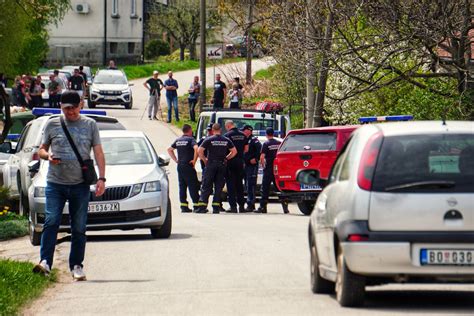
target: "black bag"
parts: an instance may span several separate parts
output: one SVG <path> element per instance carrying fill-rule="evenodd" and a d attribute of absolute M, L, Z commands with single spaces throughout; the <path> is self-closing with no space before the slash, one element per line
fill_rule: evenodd
<path fill-rule="evenodd" d="M 79 153 L 69 132 L 65 124 L 63 117 L 61 115 L 60 119 L 61 125 L 66 136 L 81 166 L 84 183 L 89 185 L 96 184 L 98 178 L 94 167 L 94 163 L 92 159 L 83 160 Z"/>

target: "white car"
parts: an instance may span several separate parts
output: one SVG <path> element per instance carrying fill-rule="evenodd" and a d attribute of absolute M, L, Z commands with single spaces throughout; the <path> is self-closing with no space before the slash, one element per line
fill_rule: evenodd
<path fill-rule="evenodd" d="M 150 142 L 142 131 L 115 130 L 113 131 L 100 131 L 100 135 L 106 160 L 106 190 L 104 195 L 100 197 L 95 197 L 95 187 L 91 185 L 91 191 L 87 224 L 87 230 L 125 229 L 150 228 L 153 238 L 168 238 L 171 233 L 172 222 L 171 205 L 169 194 L 168 178 L 164 167 L 169 164 L 169 156 L 158 156 Z M 49 165 L 47 161 L 41 160 L 40 166 L 35 166 L 29 169 L 37 173 L 28 192 L 30 208 L 29 217 L 30 240 L 33 245 L 39 245 L 41 237 L 42 226 L 45 220 L 45 197 L 46 177 Z M 69 223 L 68 206 L 66 203 L 59 231 L 68 231 L 70 228 Z"/>
<path fill-rule="evenodd" d="M 319 196 L 310 219 L 309 238 L 311 261 L 311 285 L 313 293 L 332 293 L 335 289 L 338 302 L 343 306 L 363 305 L 366 286 L 388 283 L 448 282 L 469 283 L 474 282 L 474 122 L 421 122 L 389 123 L 363 126 L 356 130 L 334 164 L 327 185 Z"/>
<path fill-rule="evenodd" d="M 124 72 L 120 70 L 114 70 L 104 69 L 97 72 L 90 88 L 90 95 L 88 104 L 89 108 L 95 108 L 97 104 L 110 105 L 122 105 L 127 109 L 131 109 L 133 105 L 133 101 L 131 87 L 133 84 L 130 85 Z"/>

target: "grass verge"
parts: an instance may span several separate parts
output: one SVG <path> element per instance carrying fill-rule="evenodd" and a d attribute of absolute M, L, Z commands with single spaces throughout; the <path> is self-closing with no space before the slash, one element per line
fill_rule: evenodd
<path fill-rule="evenodd" d="M 50 277 L 45 277 L 41 275 L 32 273 L 34 265 L 29 262 L 22 262 L 0 259 L 0 315 L 16 315 L 21 307 L 31 300 L 39 296 L 51 283 L 56 281 L 56 273 L 54 270 Z"/>
<path fill-rule="evenodd" d="M 19 216 L 11 212 L 5 210 L 0 212 L 0 241 L 24 236 L 28 234 L 28 220 L 24 217 Z"/>
<path fill-rule="evenodd" d="M 129 80 L 141 78 L 150 77 L 154 70 L 158 70 L 162 74 L 164 74 L 171 70 L 174 72 L 178 71 L 182 71 L 194 69 L 199 69 L 200 65 L 199 61 L 192 60 L 178 61 L 170 61 L 159 59 L 157 62 L 149 64 L 137 65 L 129 65 L 122 67 Z M 208 61 L 207 63 L 208 67 L 212 67 L 214 64 L 224 64 L 238 62 L 244 60 L 243 58 L 227 58 L 222 60 Z"/>

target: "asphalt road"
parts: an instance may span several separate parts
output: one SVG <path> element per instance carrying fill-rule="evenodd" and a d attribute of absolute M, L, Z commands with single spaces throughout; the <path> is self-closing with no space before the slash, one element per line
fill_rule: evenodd
<path fill-rule="evenodd" d="M 364 308 L 352 309 L 341 309 L 333 296 L 312 295 L 309 285 L 309 254 L 307 240 L 308 217 L 302 216 L 294 205 L 290 205 L 290 215 L 284 215 L 278 204 L 271 205 L 267 215 L 249 214 L 222 214 L 218 215 L 180 214 L 176 171 L 173 161 L 168 169 L 172 189 L 170 195 L 173 206 L 173 230 L 170 240 L 151 240 L 148 230 L 91 232 L 88 239 L 85 266 L 88 282 L 70 282 L 68 278 L 27 310 L 26 314 L 53 315 L 87 314 L 104 315 L 154 314 L 185 315 L 339 315 L 343 313 L 347 315 L 444 314 L 472 314 L 474 310 L 474 285 L 393 285 L 369 288 L 367 304 Z M 147 97 L 141 81 L 136 79 L 134 89 L 134 108 L 130 110 L 107 107 L 108 114 L 117 117 L 129 129 L 142 130 L 148 135 L 159 153 L 164 153 L 176 136 L 176 131 L 163 122 L 140 120 Z M 56 257 L 63 263 L 60 267 L 65 268 L 70 245 L 68 236 L 61 238 Z M 183 82 L 199 71 L 190 71 L 183 74 L 177 74 L 176 79 Z"/>

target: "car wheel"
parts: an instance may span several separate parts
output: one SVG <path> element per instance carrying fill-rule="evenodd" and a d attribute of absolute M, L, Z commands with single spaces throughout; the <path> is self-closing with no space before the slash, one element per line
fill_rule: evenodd
<path fill-rule="evenodd" d="M 37 232 L 35 231 L 33 223 L 31 219 L 31 215 L 30 213 L 28 224 L 28 228 L 30 241 L 33 246 L 39 246 L 41 242 L 41 237 L 42 233 L 41 232 Z"/>
<path fill-rule="evenodd" d="M 24 193 L 21 191 L 20 190 L 19 208 L 19 215 L 22 216 L 23 216 L 29 213 L 29 209 L 28 200 Z"/>
<path fill-rule="evenodd" d="M 302 213 L 306 215 L 310 215 L 314 209 L 315 201 L 311 200 L 309 201 L 304 201 L 297 203 L 299 209 Z"/>
<path fill-rule="evenodd" d="M 310 237 L 312 241 L 310 245 L 310 259 L 311 281 L 311 289 L 313 293 L 318 294 L 329 294 L 334 293 L 335 289 L 335 283 L 325 279 L 320 275 L 319 268 L 319 261 L 315 242 L 313 238 L 314 237 Z"/>
<path fill-rule="evenodd" d="M 365 297 L 365 277 L 352 273 L 348 268 L 346 264 L 344 255 L 341 248 L 339 247 L 337 262 L 336 294 L 336 298 L 340 305 L 344 307 L 354 307 L 363 305 Z"/>
<path fill-rule="evenodd" d="M 172 215 L 171 202 L 168 198 L 168 204 L 166 216 L 165 220 L 163 224 L 160 228 L 152 228 L 150 229 L 152 237 L 162 239 L 167 238 L 171 235 L 172 225 Z"/>
<path fill-rule="evenodd" d="M 89 98 L 88 103 L 88 107 L 91 108 L 96 108 L 96 103 L 95 103 L 91 101 L 90 100 Z"/>

